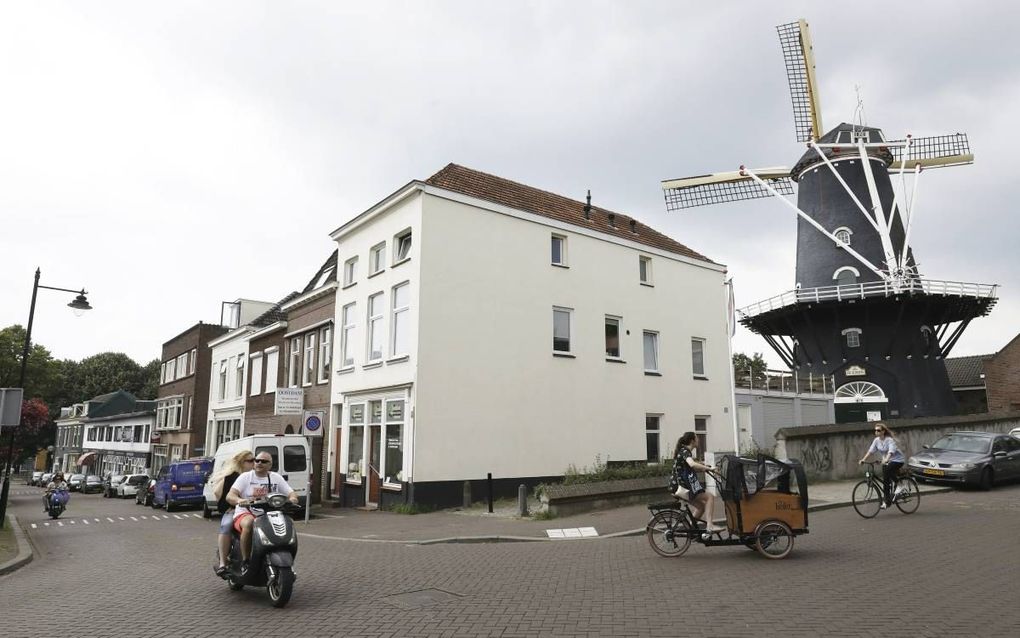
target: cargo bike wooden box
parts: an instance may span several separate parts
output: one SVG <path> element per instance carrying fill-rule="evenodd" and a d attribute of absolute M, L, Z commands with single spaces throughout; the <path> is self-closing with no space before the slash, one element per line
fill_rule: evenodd
<path fill-rule="evenodd" d="M 719 473 L 712 473 L 718 485 L 726 515 L 726 531 L 707 532 L 694 517 L 687 502 L 678 498 L 673 501 L 648 505 L 653 514 L 645 531 L 652 549 L 662 556 L 675 557 L 684 555 L 693 540 L 706 546 L 743 545 L 771 559 L 784 558 L 792 551 L 795 537 L 808 532 L 807 506 L 808 490 L 805 472 L 797 460 L 781 460 L 765 455 L 749 458 L 726 455 L 718 465 Z"/>

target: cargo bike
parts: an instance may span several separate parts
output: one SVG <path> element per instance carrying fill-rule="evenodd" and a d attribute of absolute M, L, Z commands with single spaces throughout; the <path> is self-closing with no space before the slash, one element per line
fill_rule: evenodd
<path fill-rule="evenodd" d="M 734 545 L 743 545 L 770 559 L 784 559 L 793 549 L 795 536 L 808 533 L 808 487 L 803 467 L 795 460 L 781 460 L 765 455 L 749 458 L 726 454 L 718 465 L 719 472 L 712 472 L 725 507 L 726 529 L 718 532 L 707 532 L 694 517 L 687 501 L 680 499 L 648 505 L 652 515 L 646 527 L 646 536 L 653 550 L 663 557 L 679 557 L 688 550 L 692 542 L 698 542 L 707 547 Z"/>

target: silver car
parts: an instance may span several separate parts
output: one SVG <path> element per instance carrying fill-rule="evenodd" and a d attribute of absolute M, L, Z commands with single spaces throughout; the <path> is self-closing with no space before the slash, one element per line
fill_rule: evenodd
<path fill-rule="evenodd" d="M 930 445 L 925 445 L 923 451 L 909 458 L 907 463 L 911 473 L 917 480 L 970 486 L 988 490 L 997 482 L 1020 478 L 1020 440 L 1009 435 L 983 432 L 962 431 L 947 434 Z"/>

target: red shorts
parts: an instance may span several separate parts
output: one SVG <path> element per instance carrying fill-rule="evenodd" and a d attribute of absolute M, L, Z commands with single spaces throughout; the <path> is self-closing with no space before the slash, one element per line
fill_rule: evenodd
<path fill-rule="evenodd" d="M 247 518 L 256 518 L 249 512 L 245 511 L 238 516 L 233 519 L 233 527 L 238 533 L 242 533 L 242 528 L 241 523 Z"/>

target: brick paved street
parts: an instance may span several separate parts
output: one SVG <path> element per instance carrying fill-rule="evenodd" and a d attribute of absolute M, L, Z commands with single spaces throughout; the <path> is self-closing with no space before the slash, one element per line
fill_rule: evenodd
<path fill-rule="evenodd" d="M 411 545 L 302 538 L 295 595 L 287 609 L 273 610 L 263 590 L 232 592 L 212 574 L 214 523 L 193 517 L 145 519 L 153 510 L 93 496 L 75 496 L 66 519 L 127 517 L 127 521 L 30 528 L 44 520 L 38 497 L 18 494 L 11 503 L 35 546 L 36 559 L 24 568 L 0 579 L 0 634 L 13 637 L 56 636 L 284 636 L 675 636 L 684 634 L 726 636 L 955 635 L 1014 636 L 1020 624 L 1020 612 L 1015 599 L 1020 568 L 1020 485 L 983 492 L 956 492 L 927 496 L 916 514 L 905 516 L 894 510 L 865 521 L 847 507 L 811 514 L 811 534 L 800 538 L 789 559 L 770 562 L 743 548 L 693 548 L 681 559 L 656 557 L 643 537 L 528 543 Z"/>

